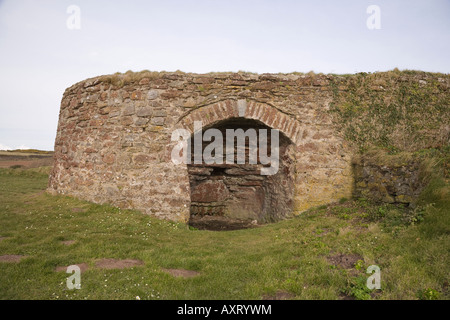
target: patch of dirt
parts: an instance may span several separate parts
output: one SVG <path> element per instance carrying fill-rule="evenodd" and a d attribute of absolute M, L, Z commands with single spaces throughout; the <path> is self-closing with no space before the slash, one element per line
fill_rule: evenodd
<path fill-rule="evenodd" d="M 336 254 L 338 255 L 328 256 L 327 258 L 328 262 L 336 266 L 343 267 L 341 268 L 348 269 L 353 268 L 355 264 L 358 260 L 363 260 L 361 256 L 357 254 Z"/>
<path fill-rule="evenodd" d="M 8 237 L 0 237 L 0 242 L 6 239 L 8 239 Z"/>
<path fill-rule="evenodd" d="M 83 272 L 87 270 L 88 270 L 89 266 L 85 263 L 80 263 L 82 264 L 76 264 L 80 269 L 81 272 Z M 69 266 L 60 266 L 56 267 L 55 271 L 58 272 L 62 271 L 66 272 L 66 271 Z"/>
<path fill-rule="evenodd" d="M 263 295 L 262 301 L 263 300 L 289 300 L 294 298 L 295 296 L 295 295 L 289 292 L 283 290 L 279 290 L 273 295 L 267 295 L 269 294 Z"/>
<path fill-rule="evenodd" d="M 73 240 L 67 240 L 65 241 L 61 241 L 61 243 L 68 246 L 73 244 L 77 241 Z"/>
<path fill-rule="evenodd" d="M 75 207 L 71 209 L 72 212 L 77 213 L 82 212 L 86 212 L 86 209 L 78 207 Z"/>
<path fill-rule="evenodd" d="M 168 269 L 162 268 L 163 271 L 168 273 L 175 277 L 182 277 L 187 278 L 194 277 L 200 274 L 199 272 L 191 270 L 181 269 Z"/>
<path fill-rule="evenodd" d="M 189 225 L 195 228 L 200 230 L 221 231 L 226 231 L 237 230 L 242 229 L 253 228 L 258 226 L 255 221 L 242 220 L 232 219 L 224 217 L 218 216 L 212 216 L 206 215 L 202 216 L 192 215 L 189 221 Z"/>
<path fill-rule="evenodd" d="M 20 262 L 21 259 L 25 258 L 25 256 L 19 255 L 4 255 L 0 256 L 0 262 L 10 262 L 15 263 Z"/>
<path fill-rule="evenodd" d="M 122 260 L 109 258 L 105 258 L 105 259 L 98 260 L 95 264 L 97 268 L 104 269 L 119 269 L 130 268 L 135 266 L 139 266 L 144 264 L 144 262 L 140 260 L 132 259 L 126 259 Z"/>

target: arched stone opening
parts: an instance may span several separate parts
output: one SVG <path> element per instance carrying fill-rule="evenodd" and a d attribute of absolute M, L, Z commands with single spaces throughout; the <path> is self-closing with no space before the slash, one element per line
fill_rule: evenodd
<path fill-rule="evenodd" d="M 272 136 L 272 128 L 257 120 L 238 117 L 234 117 L 213 123 L 192 135 L 190 140 L 191 160 L 187 166 L 191 193 L 190 217 L 189 224 L 200 229 L 221 230 L 239 229 L 259 224 L 277 221 L 292 215 L 294 192 L 294 146 L 291 140 L 281 132 L 277 130 L 277 135 Z M 217 129 L 221 134 L 223 150 L 221 157 L 223 163 L 206 163 L 204 158 L 196 162 L 194 143 L 196 136 L 200 135 L 197 141 L 202 141 L 201 153 L 205 155 L 205 150 L 211 151 L 211 143 L 216 142 L 214 138 L 204 139 L 209 129 Z M 230 149 L 227 150 L 227 139 L 233 133 L 245 133 L 245 144 L 239 144 L 239 139 L 231 136 L 233 141 L 232 156 L 232 163 L 226 159 L 230 156 Z M 237 161 L 241 155 L 245 155 L 245 162 Z M 270 163 L 264 158 L 265 154 L 271 159 Z M 265 173 L 261 170 L 268 170 L 273 170 Z M 278 139 L 277 143 L 271 139 Z M 215 156 L 215 152 L 210 153 Z"/>

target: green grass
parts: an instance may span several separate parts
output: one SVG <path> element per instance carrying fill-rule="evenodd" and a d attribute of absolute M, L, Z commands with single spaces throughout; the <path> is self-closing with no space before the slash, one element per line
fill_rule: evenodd
<path fill-rule="evenodd" d="M 0 174 L 0 238 L 0 255 L 15 254 L 27 256 L 18 263 L 0 262 L 0 299 L 136 299 L 136 295 L 143 299 L 261 299 L 282 290 L 290 293 L 294 299 L 340 299 L 344 294 L 358 299 L 448 299 L 449 230 L 448 197 L 436 189 L 439 183 L 425 195 L 421 205 L 423 220 L 416 222 L 406 218 L 414 214 L 407 208 L 374 204 L 365 199 L 349 200 L 310 210 L 295 218 L 253 229 L 222 232 L 192 230 L 181 224 L 158 220 L 136 211 L 119 209 L 106 205 L 98 205 L 65 196 L 54 196 L 44 193 L 48 179 L 46 170 L 1 169 Z M 65 266 L 85 262 L 91 267 L 81 274 L 81 290 L 69 290 L 66 286 L 67 273 L 54 271 L 57 266 Z M 141 259 L 146 265 L 123 270 L 103 270 L 95 268 L 95 261 L 102 258 Z M 381 268 L 381 290 L 367 290 L 363 285 L 368 276 L 364 271 L 374 263 Z M 327 258 L 337 254 L 356 254 L 362 257 L 350 270 L 332 265 Z M 190 278 L 176 278 L 164 272 L 162 268 L 181 268 L 198 271 L 200 275 Z M 76 240 L 70 247 L 62 244 L 63 240 Z M 427 197 L 434 199 L 434 205 L 427 205 Z"/>

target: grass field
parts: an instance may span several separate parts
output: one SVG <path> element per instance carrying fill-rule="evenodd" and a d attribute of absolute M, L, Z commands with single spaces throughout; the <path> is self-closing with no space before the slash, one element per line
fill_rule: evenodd
<path fill-rule="evenodd" d="M 450 231 L 448 189 L 442 179 L 433 183 L 424 193 L 420 206 L 413 210 L 392 205 L 378 205 L 363 199 L 347 200 L 310 210 L 292 219 L 251 229 L 221 232 L 193 230 L 183 225 L 155 219 L 136 211 L 119 209 L 106 205 L 97 205 L 65 196 L 53 196 L 45 193 L 49 170 L 39 169 L 0 169 L 0 256 L 22 256 L 20 261 L 0 261 L 0 299 L 137 299 L 311 299 L 449 299 Z M 66 280 L 70 275 L 63 271 L 54 271 L 58 267 L 83 263 L 89 268 L 81 274 L 81 290 L 68 290 Z M 104 258 L 141 260 L 143 265 L 120 269 L 102 269 L 95 263 Z M 381 290 L 369 290 L 366 286 L 366 268 L 371 265 L 380 266 Z M 191 277 L 174 277 L 166 269 L 191 270 L 199 273 Z"/>

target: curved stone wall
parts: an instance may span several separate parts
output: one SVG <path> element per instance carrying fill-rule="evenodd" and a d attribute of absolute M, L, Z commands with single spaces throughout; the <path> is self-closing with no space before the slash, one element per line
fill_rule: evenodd
<path fill-rule="evenodd" d="M 125 75 L 102 76 L 82 81 L 66 89 L 62 99 L 55 148 L 55 160 L 49 183 L 50 192 L 70 195 L 98 203 L 108 203 L 123 208 L 135 208 L 153 216 L 176 221 L 188 222 L 190 216 L 191 190 L 187 164 L 176 164 L 171 161 L 171 153 L 177 142 L 171 140 L 172 132 L 177 129 L 185 129 L 193 134 L 195 121 L 201 121 L 204 127 L 213 127 L 217 124 L 232 119 L 245 119 L 257 121 L 270 128 L 277 129 L 289 140 L 292 146 L 289 158 L 293 181 L 292 212 L 296 214 L 309 208 L 351 196 L 353 183 L 351 159 L 352 152 L 333 124 L 328 111 L 332 96 L 328 76 L 286 75 L 234 73 L 218 74 L 187 74 L 177 73 L 142 73 L 130 78 Z"/>

